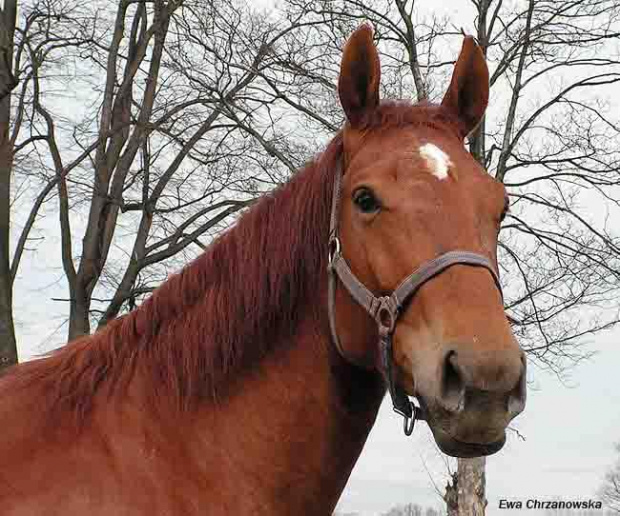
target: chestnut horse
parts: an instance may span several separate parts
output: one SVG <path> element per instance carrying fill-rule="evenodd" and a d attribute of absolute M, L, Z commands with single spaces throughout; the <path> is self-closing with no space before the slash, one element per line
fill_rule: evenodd
<path fill-rule="evenodd" d="M 46 358 L 16 366 L 0 381 L 0 515 L 326 515 L 332 512 L 373 425 L 387 385 L 377 325 L 340 279 L 336 278 L 332 338 L 328 310 L 328 262 L 336 253 L 371 295 L 388 295 L 415 269 L 453 250 L 481 257 L 483 267 L 460 261 L 433 273 L 402 305 L 390 330 L 389 376 L 400 393 L 417 397 L 440 448 L 456 457 L 495 453 L 504 443 L 506 426 L 524 407 L 524 359 L 505 316 L 501 293 L 495 280 L 497 237 L 507 198 L 503 186 L 488 175 L 464 148 L 463 141 L 482 119 L 488 101 L 488 73 L 483 55 L 472 38 L 466 38 L 448 90 L 440 105 L 379 101 L 380 66 L 371 28 L 364 25 L 351 36 L 344 49 L 338 88 L 347 123 L 322 154 L 286 184 L 257 203 L 195 261 L 164 283 L 141 307 L 92 335 L 73 342 Z M 338 245 L 328 253 L 333 187 L 339 176 Z"/>

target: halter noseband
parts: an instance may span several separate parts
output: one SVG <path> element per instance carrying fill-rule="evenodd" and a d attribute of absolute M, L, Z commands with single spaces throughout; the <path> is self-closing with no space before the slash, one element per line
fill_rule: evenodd
<path fill-rule="evenodd" d="M 406 435 L 411 435 L 416 419 L 422 419 L 419 409 L 409 399 L 405 391 L 394 382 L 392 367 L 392 339 L 396 324 L 403 306 L 424 284 L 450 267 L 459 264 L 486 268 L 491 274 L 500 292 L 502 291 L 498 275 L 489 259 L 481 254 L 458 250 L 447 252 L 423 264 L 401 282 L 391 295 L 378 298 L 362 284 L 352 272 L 342 254 L 341 244 L 338 235 L 339 206 L 343 171 L 340 164 L 335 174 L 328 246 L 329 251 L 328 268 L 328 312 L 331 335 L 336 347 L 345 360 L 355 364 L 355 360 L 348 356 L 342 347 L 337 335 L 335 305 L 336 279 L 337 277 L 354 300 L 365 309 L 377 324 L 382 368 L 392 400 L 394 411 L 404 417 L 404 430 Z"/>

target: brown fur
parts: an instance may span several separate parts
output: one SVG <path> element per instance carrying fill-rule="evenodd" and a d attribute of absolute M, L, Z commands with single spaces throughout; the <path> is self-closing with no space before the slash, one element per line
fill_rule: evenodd
<path fill-rule="evenodd" d="M 332 184 L 340 162 L 347 166 L 342 189 L 341 239 L 352 269 L 374 292 L 389 291 L 416 266 L 442 250 L 462 247 L 494 258 L 504 192 L 463 149 L 462 136 L 478 119 L 487 102 L 471 87 L 461 96 L 460 84 L 480 84 L 455 77 L 450 88 L 451 101 L 441 106 L 388 102 L 377 106 L 379 69 L 370 29 L 362 26 L 345 49 L 339 92 L 349 122 L 320 156 L 286 184 L 261 200 L 190 265 L 164 283 L 141 307 L 92 336 L 79 339 L 46 358 L 17 366 L 0 380 L 0 516 L 63 515 L 217 515 L 238 514 L 311 516 L 332 512 L 375 420 L 385 387 L 377 368 L 357 368 L 338 354 L 329 336 L 326 301 L 326 259 Z M 394 368 L 401 386 L 425 403 L 437 442 L 455 454 L 495 450 L 508 421 L 519 410 L 506 410 L 522 372 L 521 355 L 507 323 L 499 295 L 488 272 L 455 266 L 424 286 L 399 319 L 394 338 Z M 339 335 L 346 350 L 365 356 L 377 355 L 376 328 L 366 313 L 338 288 L 336 307 Z M 453 353 L 464 385 L 471 392 L 466 410 L 452 411 L 441 396 L 446 349 Z M 416 152 L 421 141 L 437 144 L 447 152 L 460 174 L 451 181 L 436 180 Z M 381 216 L 360 213 L 351 200 L 358 185 L 376 190 L 387 206 Z M 477 74 L 485 67 L 479 49 L 468 42 L 457 67 L 459 75 Z"/>
<path fill-rule="evenodd" d="M 337 136 L 320 156 L 284 186 L 267 195 L 244 215 L 233 228 L 216 240 L 205 253 L 163 284 L 135 311 L 112 322 L 100 332 L 73 342 L 44 359 L 20 365 L 12 370 L 0 383 L 0 396 L 36 396 L 41 413 L 53 421 L 67 412 L 80 422 L 89 414 L 95 394 L 103 389 L 109 394 L 123 396 L 137 366 L 145 371 L 146 389 L 157 399 L 172 399 L 179 408 L 188 408 L 205 398 L 213 399 L 217 394 L 217 388 L 240 369 L 247 368 L 269 352 L 272 343 L 291 342 L 301 315 L 306 310 L 324 311 L 322 306 L 308 303 L 309 299 L 316 299 L 321 284 L 315 279 L 323 276 L 333 177 L 338 160 L 342 159 L 341 137 Z M 366 131 L 384 131 L 409 125 L 451 130 L 456 122 L 440 106 L 428 105 L 416 106 L 403 102 L 386 102 L 363 119 Z"/>

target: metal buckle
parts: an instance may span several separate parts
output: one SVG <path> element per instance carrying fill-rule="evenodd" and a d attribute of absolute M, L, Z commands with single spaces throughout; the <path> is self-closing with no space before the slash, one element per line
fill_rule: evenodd
<path fill-rule="evenodd" d="M 328 263 L 330 266 L 333 262 L 335 257 L 340 254 L 341 250 L 341 244 L 339 238 L 336 236 L 331 236 L 331 237 L 328 243 Z"/>
<path fill-rule="evenodd" d="M 411 436 L 414 429 L 417 413 L 417 408 L 415 404 L 409 400 L 411 411 L 411 415 L 407 415 L 406 413 L 399 409 L 395 405 L 393 408 L 394 412 L 395 412 L 403 417 L 403 429 L 406 436 Z"/>
<path fill-rule="evenodd" d="M 375 313 L 375 320 L 377 324 L 380 335 L 386 336 L 391 334 L 395 327 L 398 316 L 398 308 L 392 306 L 390 297 L 386 296 L 379 298 L 379 306 Z"/>

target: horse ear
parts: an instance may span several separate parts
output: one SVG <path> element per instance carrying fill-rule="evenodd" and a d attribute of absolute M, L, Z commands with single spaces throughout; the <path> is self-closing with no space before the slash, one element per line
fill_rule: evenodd
<path fill-rule="evenodd" d="M 350 124 L 354 127 L 360 123 L 366 113 L 376 107 L 379 101 L 380 65 L 378 53 L 373 41 L 373 30 L 369 24 L 363 24 L 351 35 L 344 48 L 338 84 L 338 91 L 342 107 Z"/>
<path fill-rule="evenodd" d="M 460 119 L 464 137 L 471 133 L 481 122 L 488 104 L 489 94 L 489 74 L 484 54 L 472 36 L 466 36 L 463 44 L 462 49 L 455 67 L 449 88 L 441 104 L 452 111 Z"/>

